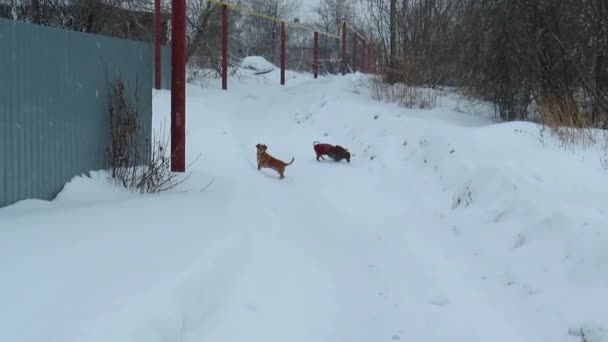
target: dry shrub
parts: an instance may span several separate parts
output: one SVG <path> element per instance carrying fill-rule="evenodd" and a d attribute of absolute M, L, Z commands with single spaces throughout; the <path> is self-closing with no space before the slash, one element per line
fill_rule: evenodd
<path fill-rule="evenodd" d="M 425 68 L 421 64 L 413 60 L 404 57 L 398 62 L 398 66 L 384 69 L 383 72 L 384 81 L 390 84 L 402 83 L 409 85 L 426 85 L 430 84 L 424 72 L 421 71 Z"/>
<path fill-rule="evenodd" d="M 157 193 L 170 189 L 185 181 L 185 177 L 178 181 L 177 176 L 171 170 L 170 156 L 167 148 L 169 141 L 165 136 L 163 127 L 161 134 L 155 133 L 151 143 L 141 123 L 138 102 L 139 87 L 137 84 L 133 102 L 123 81 L 119 79 L 113 83 L 109 83 L 109 110 L 111 134 L 111 141 L 109 149 L 110 173 L 113 180 L 124 188 L 142 193 Z"/>
<path fill-rule="evenodd" d="M 543 124 L 542 129 L 548 129 L 551 134 L 556 137 L 562 146 L 571 148 L 575 146 L 580 145 L 587 147 L 592 145 L 597 142 L 592 129 L 592 123 L 591 118 L 582 111 L 577 101 L 570 97 L 546 97 L 538 101 L 538 110 Z"/>
<path fill-rule="evenodd" d="M 603 155 L 600 159 L 601 166 L 608 171 L 608 131 L 604 130 L 601 137 L 596 134 L 597 130 L 593 129 L 595 125 L 590 115 L 581 109 L 580 102 L 568 97 L 546 98 L 538 102 L 538 109 L 543 125 L 541 125 L 541 138 L 544 131 L 548 130 L 550 134 L 556 137 L 561 145 L 566 148 L 572 148 L 576 146 L 588 147 L 598 143 L 602 144 Z M 608 117 L 605 113 L 598 117 L 602 118 Z"/>
<path fill-rule="evenodd" d="M 380 77 L 370 77 L 370 88 L 372 96 L 375 100 L 396 103 L 405 108 L 433 109 L 437 104 L 437 91 L 433 89 L 409 86 L 402 83 L 389 84 Z"/>

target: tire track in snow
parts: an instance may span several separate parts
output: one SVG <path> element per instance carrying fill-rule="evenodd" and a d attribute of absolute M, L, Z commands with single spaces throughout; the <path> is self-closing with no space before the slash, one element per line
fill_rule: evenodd
<path fill-rule="evenodd" d="M 290 153 L 296 154 L 296 165 L 288 169 L 285 180 L 273 180 L 247 172 L 247 181 L 242 180 L 240 197 L 247 206 L 238 214 L 251 218 L 250 229 L 255 229 L 254 248 L 250 267 L 238 285 L 226 309 L 226 320 L 219 323 L 207 336 L 207 340 L 239 341 L 244 340 L 349 341 L 416 340 L 521 341 L 527 338 L 513 322 L 497 313 L 476 283 L 469 281 L 461 268 L 443 255 L 433 243 L 432 235 L 418 234 L 423 227 L 442 224 L 433 218 L 432 208 L 417 205 L 416 197 L 428 190 L 415 186 L 406 202 L 394 193 L 383 195 L 382 191 L 392 187 L 371 164 L 364 168 L 365 160 L 328 165 L 314 161 L 314 154 L 306 136 L 319 137 L 317 123 L 296 126 L 292 118 L 270 115 L 266 107 L 273 100 L 262 97 L 248 109 L 250 116 L 230 120 L 230 130 L 248 167 L 255 169 L 255 143 L 267 141 L 272 155 L 282 160 Z M 496 337 L 495 331 L 505 331 L 513 333 Z M 259 111 L 266 113 L 260 117 L 251 115 Z M 299 134 L 289 134 L 297 129 Z"/>
<path fill-rule="evenodd" d="M 101 342 L 110 340 L 114 342 L 146 341 L 184 341 L 191 335 L 200 336 L 201 331 L 213 327 L 221 316 L 223 305 L 223 299 L 230 296 L 247 266 L 250 259 L 251 238 L 245 233 L 224 238 L 222 242 L 206 245 L 204 253 L 175 277 L 166 278 L 138 295 L 127 300 L 118 308 L 86 326 L 80 328 L 79 337 L 73 341 Z"/>

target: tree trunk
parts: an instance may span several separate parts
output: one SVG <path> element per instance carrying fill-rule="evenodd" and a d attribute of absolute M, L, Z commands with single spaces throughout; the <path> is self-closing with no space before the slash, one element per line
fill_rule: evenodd
<path fill-rule="evenodd" d="M 204 11 L 201 16 L 199 21 L 200 25 L 197 31 L 188 47 L 187 46 L 186 60 L 190 59 L 203 40 L 212 12 L 212 3 L 208 2 Z"/>
<path fill-rule="evenodd" d="M 608 76 L 604 73 L 606 54 L 606 49 L 608 49 L 608 32 L 605 31 L 604 25 L 604 20 L 608 19 L 608 9 L 604 2 L 606 0 L 597 0 L 597 7 L 598 13 L 597 22 L 597 32 L 598 32 L 596 53 L 595 74 L 595 98 L 592 116 L 593 123 L 596 124 L 601 120 L 606 120 L 606 117 L 602 118 L 601 115 L 608 115 L 608 113 L 602 113 L 602 111 L 608 111 L 606 100 L 608 96 Z"/>
<path fill-rule="evenodd" d="M 387 81 L 390 83 L 394 83 L 396 81 L 395 78 L 394 70 L 396 67 L 396 28 L 396 0 L 390 0 L 390 14 L 389 29 L 390 33 L 389 44 L 389 63 L 388 77 Z"/>
<path fill-rule="evenodd" d="M 41 0 L 31 0 L 32 11 L 33 13 L 32 17 L 34 25 L 35 24 L 41 24 L 40 2 L 40 1 Z"/>

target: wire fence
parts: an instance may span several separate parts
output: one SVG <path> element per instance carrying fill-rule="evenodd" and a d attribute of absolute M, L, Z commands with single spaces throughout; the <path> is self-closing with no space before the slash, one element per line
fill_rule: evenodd
<path fill-rule="evenodd" d="M 209 17 L 206 29 L 208 38 L 192 56 L 191 63 L 201 69 L 213 69 L 222 79 L 222 88 L 227 90 L 228 76 L 236 73 L 243 58 L 250 56 L 260 56 L 281 69 L 280 84 L 286 84 L 285 70 L 314 73 L 315 78 L 319 75 L 357 72 L 372 73 L 377 72 L 380 53 L 379 46 L 345 22 L 340 25 L 338 32 L 327 32 L 295 20 L 289 21 L 277 15 L 264 14 L 251 8 L 225 2 L 221 0 L 207 0 L 216 7 Z"/>

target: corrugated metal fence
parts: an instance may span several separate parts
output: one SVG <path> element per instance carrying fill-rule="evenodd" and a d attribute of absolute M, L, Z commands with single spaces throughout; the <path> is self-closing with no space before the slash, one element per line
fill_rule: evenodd
<path fill-rule="evenodd" d="M 121 78 L 133 96 L 136 82 L 139 86 L 138 105 L 145 134 L 150 137 L 152 120 L 153 48 L 151 44 L 57 29 L 4 19 L 0 19 L 0 207 L 28 198 L 51 200 L 72 177 L 89 171 L 107 168 L 110 137 L 107 82 Z M 168 88 L 170 71 L 169 49 L 165 47 L 163 53 L 163 87 Z"/>

